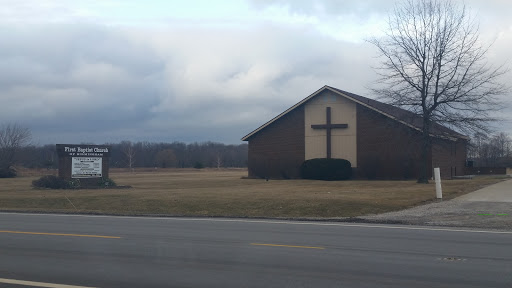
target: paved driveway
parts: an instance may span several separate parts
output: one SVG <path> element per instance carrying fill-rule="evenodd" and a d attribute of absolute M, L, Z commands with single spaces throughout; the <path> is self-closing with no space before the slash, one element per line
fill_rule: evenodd
<path fill-rule="evenodd" d="M 437 202 L 400 211 L 362 217 L 361 218 L 371 222 L 397 222 L 416 225 L 427 225 L 450 226 L 482 228 L 491 229 L 512 230 L 512 180 L 507 180 L 467 194 L 449 201 Z"/>

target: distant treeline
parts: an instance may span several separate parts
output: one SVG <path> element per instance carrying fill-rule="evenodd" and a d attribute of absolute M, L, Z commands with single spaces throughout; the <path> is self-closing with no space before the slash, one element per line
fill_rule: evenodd
<path fill-rule="evenodd" d="M 502 133 L 488 135 L 480 133 L 475 134 L 469 143 L 467 159 L 473 162 L 473 167 L 512 167 L 512 138 L 507 134 L 502 132 Z"/>
<path fill-rule="evenodd" d="M 248 148 L 248 144 L 228 145 L 220 143 L 207 142 L 187 144 L 181 142 L 165 143 L 137 142 L 123 141 L 120 143 L 108 143 L 105 145 L 111 145 L 111 150 L 110 167 L 123 168 L 150 167 L 159 167 L 166 168 L 171 167 L 184 168 L 195 167 L 193 168 L 214 167 L 247 167 Z M 42 146 L 28 146 L 22 147 L 18 154 L 18 164 L 28 168 L 57 168 L 58 160 L 55 145 L 44 145 Z"/>

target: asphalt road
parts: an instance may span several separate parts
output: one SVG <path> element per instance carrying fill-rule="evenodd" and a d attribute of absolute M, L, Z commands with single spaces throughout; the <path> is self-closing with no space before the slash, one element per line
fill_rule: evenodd
<path fill-rule="evenodd" d="M 512 287 L 512 232 L 498 232 L 425 227 L 332 223 L 315 223 L 255 220 L 80 216 L 0 213 L 0 287 L 67 287 L 52 284 L 61 284 L 91 287 L 430 287 Z M 13 281 L 32 281 L 37 283 L 19 282 L 7 284 Z"/>

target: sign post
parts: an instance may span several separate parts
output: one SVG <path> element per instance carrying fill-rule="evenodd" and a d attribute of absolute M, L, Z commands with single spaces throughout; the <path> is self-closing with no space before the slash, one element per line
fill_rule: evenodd
<path fill-rule="evenodd" d="M 59 160 L 59 177 L 66 180 L 79 179 L 81 186 L 96 186 L 100 185 L 102 179 L 105 179 L 109 177 L 109 160 L 111 147 L 106 145 L 86 145 L 64 144 L 57 144 L 56 147 Z"/>
<path fill-rule="evenodd" d="M 440 168 L 434 168 L 434 172 L 436 188 L 436 198 L 438 199 L 442 199 L 442 192 L 441 181 L 440 172 Z"/>

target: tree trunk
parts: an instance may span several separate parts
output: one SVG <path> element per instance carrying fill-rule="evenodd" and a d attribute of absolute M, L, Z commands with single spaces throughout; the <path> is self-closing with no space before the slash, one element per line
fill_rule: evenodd
<path fill-rule="evenodd" d="M 419 179 L 418 177 L 417 183 L 425 183 L 425 184 L 429 183 L 427 174 L 428 168 L 429 152 L 431 148 L 431 141 L 429 133 L 430 127 L 429 122 L 429 117 L 423 117 L 423 122 L 422 137 L 423 139 L 421 155 L 421 161 Z"/>

